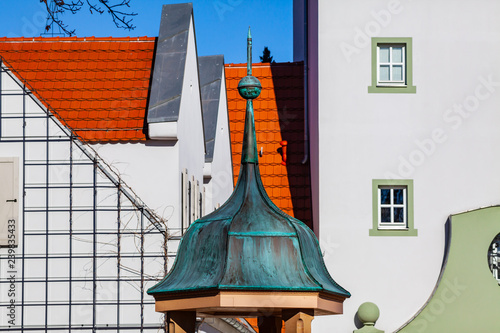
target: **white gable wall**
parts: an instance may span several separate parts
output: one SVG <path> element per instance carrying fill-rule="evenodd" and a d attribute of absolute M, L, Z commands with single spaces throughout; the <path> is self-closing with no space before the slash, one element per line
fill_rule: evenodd
<path fill-rule="evenodd" d="M 178 123 L 179 167 L 180 172 L 185 168 L 188 172 L 188 177 L 191 181 L 193 176 L 199 186 L 199 192 L 203 187 L 203 169 L 205 154 L 205 149 L 200 89 L 198 73 L 198 68 L 196 44 L 194 31 L 193 18 L 191 18 L 189 33 L 183 84 Z"/>
<path fill-rule="evenodd" d="M 217 128 L 213 156 L 213 160 L 210 164 L 211 177 L 208 183 L 205 185 L 206 195 L 205 209 L 207 213 L 224 204 L 232 193 L 233 189 L 233 174 L 231 148 L 227 104 L 225 77 L 224 72 L 225 68 L 222 66 L 222 71 L 221 88 L 219 100 L 219 106 L 217 122 Z"/>
<path fill-rule="evenodd" d="M 500 3 L 493 1 L 362 1 L 325 1 L 319 1 L 319 142 L 312 143 L 319 147 L 319 177 L 320 239 L 325 255 L 326 264 L 335 280 L 353 294 L 344 302 L 344 315 L 316 318 L 313 323 L 315 332 L 349 332 L 355 328 L 353 319 L 359 305 L 368 300 L 380 306 L 381 314 L 377 327 L 391 333 L 415 314 L 431 294 L 439 274 L 443 257 L 445 233 L 444 226 L 448 215 L 475 208 L 500 204 L 500 155 L 496 152 L 500 142 L 498 106 L 500 102 L 500 24 Z M 368 234 L 372 226 L 372 179 L 385 179 L 391 177 L 414 180 L 414 222 L 418 237 L 375 237 Z M 413 37 L 413 82 L 417 94 L 367 93 L 371 82 L 371 38 L 365 36 L 382 37 Z M 380 21 L 383 13 L 388 13 L 391 7 L 395 11 L 384 21 Z M 467 111 L 464 105 L 478 100 L 478 105 Z M 461 105 L 463 115 L 453 110 L 456 105 Z M 439 142 L 432 138 L 435 132 L 441 133 Z"/>
<path fill-rule="evenodd" d="M 179 186 L 179 171 L 177 162 L 179 158 L 178 149 L 175 141 L 148 141 L 147 143 L 143 142 L 135 143 L 119 143 L 91 144 L 101 157 L 118 170 L 121 178 L 155 211 L 161 216 L 168 220 L 173 226 L 178 222 L 176 212 L 180 204 L 176 195 L 180 191 Z"/>
<path fill-rule="evenodd" d="M 202 175 L 205 151 L 202 118 L 195 37 L 194 34 L 193 19 L 191 19 L 181 100 L 180 105 L 179 118 L 177 122 L 177 140 L 152 140 L 145 143 L 99 144 L 94 145 L 99 154 L 106 160 L 119 169 L 122 176 L 138 194 L 142 198 L 159 214 L 168 220 L 169 229 L 173 235 L 180 235 L 182 214 L 181 205 L 181 171 L 187 168 L 189 181 L 194 176 L 202 190 L 203 179 Z"/>
<path fill-rule="evenodd" d="M 139 198 L 135 198 L 137 205 L 133 204 L 124 192 L 130 193 L 122 182 L 120 191 L 106 165 L 100 161 L 94 163 L 92 151 L 77 141 L 69 138 L 70 132 L 53 117 L 48 118 L 44 106 L 22 90 L 18 82 L 3 71 L 0 78 L 1 99 L 0 112 L 1 133 L 0 140 L 0 160 L 17 159 L 19 168 L 18 196 L 19 220 L 16 224 L 17 248 L 0 248 L 0 328 L 13 324 L 12 332 L 21 332 L 21 325 L 42 329 L 47 324 L 50 330 L 55 325 L 66 327 L 89 327 L 93 324 L 110 329 L 117 326 L 141 325 L 141 310 L 145 326 L 155 326 L 150 331 L 156 331 L 162 324 L 162 316 L 154 312 L 154 300 L 143 299 L 143 293 L 164 275 L 164 237 L 152 224 L 147 207 L 142 205 Z M 7 306 L 14 301 L 17 306 L 14 314 Z M 9 262 L 8 254 L 15 255 L 15 262 Z M 30 305 L 21 309 L 22 300 Z M 12 275 L 16 282 L 9 281 Z M 112 283 L 104 282 L 107 277 Z M 65 304 L 58 307 L 55 303 Z"/>

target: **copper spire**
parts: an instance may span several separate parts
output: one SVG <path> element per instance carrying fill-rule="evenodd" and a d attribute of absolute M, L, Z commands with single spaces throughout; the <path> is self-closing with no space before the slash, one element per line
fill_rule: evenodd
<path fill-rule="evenodd" d="M 230 315 L 259 315 L 265 310 L 264 306 L 255 308 L 255 304 L 245 303 L 228 305 L 219 303 L 208 308 L 202 308 L 197 298 L 206 295 L 218 295 L 224 297 L 230 293 L 232 297 L 250 292 L 266 297 L 272 292 L 282 292 L 284 296 L 273 305 L 271 312 L 281 315 L 282 311 L 290 307 L 290 300 L 299 295 L 313 299 L 314 306 L 305 304 L 298 306 L 313 310 L 319 314 L 341 313 L 342 301 L 351 295 L 333 280 L 327 270 L 315 235 L 304 223 L 284 213 L 269 199 L 260 178 L 254 119 L 253 100 L 261 93 L 261 83 L 252 75 L 251 38 L 249 29 L 247 41 L 247 74 L 238 84 L 239 93 L 247 102 L 241 166 L 237 185 L 231 197 L 218 209 L 194 222 L 189 228 L 181 241 L 173 268 L 163 280 L 147 291 L 156 298 L 157 309 L 176 310 L 186 310 L 177 299 L 184 297 L 190 300 L 189 309 L 196 309 L 197 313 Z"/>
<path fill-rule="evenodd" d="M 254 119 L 253 99 L 259 96 L 262 88 L 259 80 L 252 75 L 252 40 L 249 26 L 247 41 L 247 75 L 241 79 L 238 85 L 238 89 L 240 96 L 247 100 L 244 133 L 242 151 L 242 158 L 241 163 L 258 163 L 258 157 L 256 139 Z"/>

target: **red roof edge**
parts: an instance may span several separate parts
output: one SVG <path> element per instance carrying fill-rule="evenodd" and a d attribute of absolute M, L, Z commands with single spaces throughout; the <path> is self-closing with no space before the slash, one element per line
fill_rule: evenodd
<path fill-rule="evenodd" d="M 39 37 L 0 37 L 0 42 L 35 42 L 48 42 L 81 41 L 85 42 L 86 41 L 108 41 L 112 42 L 129 41 L 153 41 L 157 38 L 155 37 L 142 36 L 138 37 L 97 37 L 93 36 L 87 37 L 43 37 L 37 36 Z"/>

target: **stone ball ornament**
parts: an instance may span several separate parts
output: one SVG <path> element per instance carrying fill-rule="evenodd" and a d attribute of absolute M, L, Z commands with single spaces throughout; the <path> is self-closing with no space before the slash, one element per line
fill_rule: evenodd
<path fill-rule="evenodd" d="M 260 95 L 262 87 L 260 82 L 257 78 L 253 76 L 247 75 L 241 79 L 238 85 L 238 91 L 241 97 L 248 100 L 249 99 L 254 99 L 258 97 Z"/>
<path fill-rule="evenodd" d="M 378 319 L 380 315 L 380 313 L 379 309 L 377 305 L 371 302 L 366 302 L 362 304 L 361 304 L 358 310 L 358 311 L 357 315 L 359 320 L 365 325 L 373 326 L 376 322 Z"/>

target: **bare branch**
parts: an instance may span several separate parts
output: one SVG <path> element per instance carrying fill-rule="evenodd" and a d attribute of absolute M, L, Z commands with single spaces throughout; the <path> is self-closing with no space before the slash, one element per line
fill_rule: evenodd
<path fill-rule="evenodd" d="M 82 7 L 84 3 L 80 0 L 76 2 L 72 1 L 71 3 L 66 3 L 62 0 L 54 0 L 54 2 L 60 13 L 64 12 L 65 11 L 69 11 L 73 14 L 77 13 Z"/>
<path fill-rule="evenodd" d="M 75 30 L 68 30 L 68 25 L 64 24 L 62 20 L 57 17 L 57 14 L 63 13 L 67 11 L 71 12 L 73 14 L 77 13 L 81 8 L 84 3 L 80 0 L 76 2 L 72 1 L 71 3 L 66 3 L 62 0 L 54 0 L 52 9 L 47 0 L 39 0 L 44 3 L 48 14 L 48 18 L 45 30 L 49 31 L 52 25 L 55 24 L 60 27 L 63 32 L 71 37 L 74 34 Z"/>
<path fill-rule="evenodd" d="M 109 4 L 109 0 L 98 0 L 99 3 L 103 5 L 111 16 L 114 23 L 117 28 L 122 28 L 130 31 L 131 30 L 135 29 L 135 27 L 132 23 L 133 18 L 130 17 L 135 16 L 138 14 L 133 12 L 129 13 L 118 10 L 116 8 L 124 7 L 125 6 L 130 8 L 130 0 L 123 0 L 119 3 L 113 4 Z M 97 5 L 91 3 L 90 0 L 86 0 L 90 10 L 94 10 L 100 14 L 104 13 L 104 9 Z"/>
<path fill-rule="evenodd" d="M 103 14 L 104 12 L 100 7 L 96 7 L 96 5 L 90 3 L 89 0 L 86 0 L 87 3 L 89 7 L 89 10 L 93 15 L 94 11 L 100 14 Z"/>
<path fill-rule="evenodd" d="M 114 23 L 117 28 L 122 28 L 130 31 L 136 28 L 132 23 L 133 17 L 138 13 L 123 11 L 120 9 L 125 7 L 130 8 L 130 4 L 131 0 L 120 0 L 116 3 L 112 3 L 108 0 L 97 0 L 97 3 L 90 0 L 85 0 L 91 14 L 97 13 L 102 14 L 106 11 L 111 16 Z M 62 14 L 68 12 L 72 14 L 76 14 L 83 8 L 84 4 L 83 0 L 73 0 L 69 1 L 61 0 L 40 0 L 40 2 L 44 3 L 48 14 L 46 27 L 45 28 L 48 32 L 55 23 L 67 36 L 73 36 L 75 32 L 75 29 L 71 30 L 68 27 L 62 20 L 58 18 L 58 14 Z"/>

